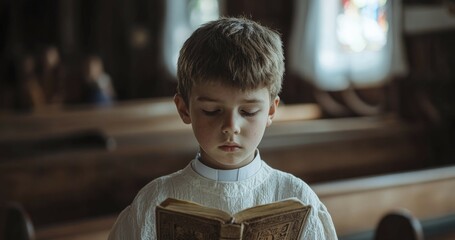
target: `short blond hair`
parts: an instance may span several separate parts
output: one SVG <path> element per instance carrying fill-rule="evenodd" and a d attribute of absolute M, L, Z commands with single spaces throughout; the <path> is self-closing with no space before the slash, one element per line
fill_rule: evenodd
<path fill-rule="evenodd" d="M 192 87 L 196 84 L 209 81 L 218 81 L 243 90 L 252 90 L 261 87 L 267 87 L 273 100 L 281 90 L 284 71 L 284 60 L 282 42 L 279 33 L 256 22 L 245 18 L 223 18 L 206 23 L 199 28 L 187 39 L 182 48 L 179 55 L 177 73 L 178 81 L 177 92 L 182 95 L 184 101 L 188 102 L 189 97 Z"/>

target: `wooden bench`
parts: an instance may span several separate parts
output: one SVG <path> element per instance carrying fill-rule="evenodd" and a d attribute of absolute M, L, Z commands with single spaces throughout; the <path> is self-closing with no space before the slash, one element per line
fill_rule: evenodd
<path fill-rule="evenodd" d="M 139 100 L 122 102 L 115 105 L 107 107 L 80 106 L 63 109 L 52 110 L 41 112 L 35 112 L 27 114 L 20 114 L 6 113 L 0 114 L 0 141 L 40 139 L 49 135 L 70 133 L 88 129 L 97 129 L 112 137 L 126 133 L 133 134 L 147 132 L 153 132 L 160 129 L 171 130 L 189 128 L 189 126 L 183 124 L 179 117 L 172 98 L 160 98 L 156 99 Z M 292 105 L 281 105 L 278 111 L 276 121 L 304 120 L 320 118 L 321 114 L 320 109 L 314 104 L 294 104 Z"/>
<path fill-rule="evenodd" d="M 108 238 L 109 232 L 111 228 L 117 219 L 117 215 L 110 215 L 106 216 L 83 220 L 62 224 L 52 226 L 48 226 L 43 228 L 37 229 L 36 234 L 36 240 L 105 240 Z"/>
<path fill-rule="evenodd" d="M 309 183 L 328 181 L 356 177 L 410 170 L 423 168 L 431 164 L 428 160 L 428 147 L 424 137 L 424 132 L 421 127 L 403 122 L 392 116 L 372 117 L 314 120 L 277 123 L 268 129 L 259 148 L 264 159 L 272 166 L 300 177 Z"/>
<path fill-rule="evenodd" d="M 361 239 L 351 235 L 363 232 L 371 233 L 383 215 L 392 210 L 399 208 L 403 208 L 408 210 L 421 221 L 431 224 L 431 220 L 440 219 L 446 217 L 446 222 L 451 221 L 451 228 L 455 229 L 455 166 L 441 167 L 443 168 L 430 169 L 377 176 L 317 184 L 313 184 L 312 187 L 326 206 L 331 214 L 336 227 L 337 232 L 341 239 Z"/>
<path fill-rule="evenodd" d="M 65 134 L 60 134 L 50 135 L 44 138 L 38 139 L 27 139 L 4 141 L 6 140 L 0 141 L 0 161 L 10 161 L 27 157 L 28 156 L 35 156 L 47 154 L 52 154 L 64 152 L 79 151 L 92 149 L 109 150 L 116 148 L 116 143 L 114 139 L 105 135 L 103 132 L 97 129 L 87 129 L 85 130 L 77 130 L 77 131 Z"/>
<path fill-rule="evenodd" d="M 63 134 L 89 129 L 97 129 L 109 135 L 111 130 L 137 126 L 142 124 L 153 125 L 154 121 L 177 116 L 176 110 L 170 98 L 161 98 L 118 103 L 118 104 L 107 107 L 79 106 L 65 109 L 51 110 L 43 112 L 37 112 L 26 114 L 22 114 L 6 113 L 0 114 L 0 140 L 22 140 L 39 139 L 48 135 Z"/>

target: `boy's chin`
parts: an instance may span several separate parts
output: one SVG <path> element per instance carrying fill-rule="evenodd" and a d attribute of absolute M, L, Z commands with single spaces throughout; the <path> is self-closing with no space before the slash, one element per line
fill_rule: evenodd
<path fill-rule="evenodd" d="M 233 157 L 231 158 L 225 158 L 220 161 L 217 161 L 220 166 L 224 168 L 222 169 L 234 169 L 242 167 L 250 163 L 253 159 L 244 158 L 240 157 L 240 158 Z"/>

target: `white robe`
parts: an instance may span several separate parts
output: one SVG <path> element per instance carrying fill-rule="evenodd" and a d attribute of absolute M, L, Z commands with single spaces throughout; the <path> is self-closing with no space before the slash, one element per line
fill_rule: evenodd
<path fill-rule="evenodd" d="M 337 238 L 332 220 L 326 208 L 308 185 L 300 179 L 290 174 L 272 168 L 260 159 L 260 168 L 250 177 L 236 181 L 217 181 L 202 176 L 195 171 L 192 166 L 196 159 L 185 168 L 172 174 L 155 179 L 145 186 L 138 194 L 130 206 L 124 209 L 119 216 L 110 233 L 109 240 L 117 240 L 132 239 L 149 240 L 156 239 L 155 218 L 155 207 L 169 197 L 192 201 L 209 207 L 218 208 L 232 214 L 247 208 L 288 198 L 295 197 L 299 199 L 305 204 L 309 204 L 313 207 L 301 239 L 310 240 L 332 240 Z"/>

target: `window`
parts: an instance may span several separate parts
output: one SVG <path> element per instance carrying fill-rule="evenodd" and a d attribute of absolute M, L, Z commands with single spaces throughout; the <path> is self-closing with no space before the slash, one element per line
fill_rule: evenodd
<path fill-rule="evenodd" d="M 381 51 L 385 46 L 387 42 L 388 24 L 386 6 L 387 0 L 343 0 L 342 2 L 341 11 L 336 18 L 337 39 L 341 46 L 342 50 L 349 53 L 356 53 L 364 51 Z"/>
<path fill-rule="evenodd" d="M 176 76 L 178 58 L 180 49 L 185 41 L 191 34 L 195 30 L 202 24 L 211 20 L 214 20 L 218 18 L 220 14 L 220 8 L 218 0 L 168 0 L 166 3 L 167 14 L 165 20 L 166 20 L 164 34 L 164 57 L 166 66 L 168 70 L 172 75 Z"/>
<path fill-rule="evenodd" d="M 310 0 L 308 1 L 296 1 L 297 9 L 290 52 L 290 68 L 312 82 L 319 89 L 330 91 L 341 91 L 351 87 L 358 88 L 381 85 L 394 74 L 401 74 L 406 72 L 406 66 L 403 60 L 400 35 L 401 31 L 401 2 L 388 0 Z"/>

